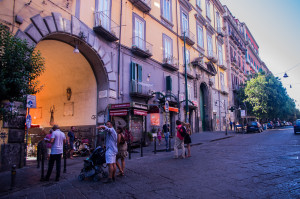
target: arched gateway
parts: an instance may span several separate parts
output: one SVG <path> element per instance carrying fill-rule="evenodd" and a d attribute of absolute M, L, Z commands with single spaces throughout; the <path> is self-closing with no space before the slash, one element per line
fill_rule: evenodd
<path fill-rule="evenodd" d="M 61 122 L 55 119 L 55 113 L 60 106 L 58 113 L 62 116 L 57 118 L 67 119 L 62 123 L 65 128 L 72 126 L 80 126 L 91 125 L 90 121 L 81 123 L 78 118 L 73 120 L 67 117 L 73 114 L 80 114 L 80 109 L 84 115 L 83 106 L 78 109 L 75 108 L 76 104 L 69 99 L 67 95 L 75 95 L 76 90 L 80 93 L 88 92 L 87 96 L 81 95 L 82 97 L 95 98 L 93 99 L 81 99 L 81 103 L 86 102 L 90 109 L 94 106 L 94 115 L 89 110 L 84 117 L 96 119 L 93 126 L 98 122 L 103 122 L 104 114 L 108 104 L 113 102 L 116 97 L 116 77 L 112 67 L 112 56 L 110 52 L 111 46 L 101 40 L 89 27 L 72 15 L 71 20 L 62 18 L 61 13 L 52 13 L 52 15 L 45 17 L 38 15 L 31 17 L 31 23 L 24 31 L 18 30 L 15 37 L 27 40 L 29 45 L 36 46 L 37 49 L 44 51 L 48 59 L 53 61 L 51 67 L 56 67 L 51 76 L 50 73 L 46 71 L 47 77 L 52 78 L 55 73 L 59 74 L 60 78 L 75 75 L 80 76 L 79 71 L 75 71 L 76 67 L 72 68 L 71 64 L 65 64 L 57 60 L 63 60 L 63 55 L 50 56 L 58 53 L 62 53 L 67 50 L 72 51 L 76 45 L 82 55 L 78 60 L 82 60 L 82 67 L 90 66 L 90 68 L 81 69 L 89 80 L 85 83 L 83 79 L 77 78 L 84 83 L 77 82 L 77 84 L 73 83 L 73 88 L 68 85 L 66 81 L 56 88 L 48 89 L 49 93 L 57 90 L 65 96 L 61 101 L 49 99 L 55 97 L 48 93 L 41 93 L 39 97 L 44 104 L 48 103 L 52 103 L 47 114 L 49 115 L 48 124 L 42 123 L 43 127 L 51 127 L 51 118 L 60 125 Z M 94 133 L 89 130 L 82 130 L 84 134 Z M 87 86 L 87 82 L 91 82 L 91 86 Z M 65 67 L 64 70 L 60 70 L 59 67 Z M 47 99 L 42 99 L 46 96 L 51 96 Z M 58 48 L 56 53 L 54 48 Z M 47 59 L 46 61 L 46 69 L 47 71 Z M 55 105 L 55 103 L 60 103 L 60 105 Z M 87 89 L 91 89 L 90 93 Z M 80 98 L 79 94 L 76 98 Z M 81 86 L 81 90 L 78 88 Z"/>

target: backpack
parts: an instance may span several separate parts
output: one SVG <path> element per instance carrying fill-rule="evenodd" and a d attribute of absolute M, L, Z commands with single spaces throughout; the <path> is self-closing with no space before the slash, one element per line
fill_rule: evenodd
<path fill-rule="evenodd" d="M 184 138 L 187 134 L 186 129 L 182 126 L 179 130 L 180 135 Z"/>

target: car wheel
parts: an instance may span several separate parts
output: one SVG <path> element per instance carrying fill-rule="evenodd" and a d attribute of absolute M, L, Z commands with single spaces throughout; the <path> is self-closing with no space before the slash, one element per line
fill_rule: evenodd
<path fill-rule="evenodd" d="M 98 182 L 100 179 L 99 175 L 95 175 L 93 178 L 94 183 L 95 182 Z"/>
<path fill-rule="evenodd" d="M 80 181 L 83 181 L 85 179 L 85 175 L 84 174 L 80 174 L 78 177 L 79 182 Z"/>

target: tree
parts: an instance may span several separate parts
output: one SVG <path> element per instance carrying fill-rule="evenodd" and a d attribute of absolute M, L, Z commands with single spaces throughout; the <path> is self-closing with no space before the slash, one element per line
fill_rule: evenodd
<path fill-rule="evenodd" d="M 252 77 L 253 78 L 246 82 L 245 86 L 239 90 L 239 97 L 241 101 L 246 102 L 248 111 L 248 113 L 255 115 L 258 119 L 275 119 L 279 118 L 292 121 L 297 111 L 294 100 L 290 98 L 282 84 L 279 79 L 270 74 L 260 73 Z"/>
<path fill-rule="evenodd" d="M 0 103 L 4 100 L 13 101 L 24 101 L 26 94 L 34 94 L 40 91 L 42 87 L 38 83 L 37 79 L 43 72 L 45 68 L 44 63 L 44 59 L 41 55 L 40 52 L 35 50 L 33 46 L 29 46 L 26 40 L 22 40 L 14 36 L 5 25 L 0 24 L 0 90 Z M 3 107 L 1 107 L 0 119 L 4 116 Z"/>

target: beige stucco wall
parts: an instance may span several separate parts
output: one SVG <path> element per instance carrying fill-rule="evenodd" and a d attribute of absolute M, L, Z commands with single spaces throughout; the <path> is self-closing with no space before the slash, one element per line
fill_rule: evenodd
<path fill-rule="evenodd" d="M 32 109 L 31 112 L 34 124 L 38 124 L 44 127 L 50 126 L 50 107 L 54 105 L 55 106 L 54 117 L 54 121 L 61 126 L 82 125 L 95 125 L 95 120 L 90 119 L 92 115 L 96 115 L 97 95 L 97 90 L 96 81 L 90 65 L 84 57 L 79 53 L 77 54 L 73 53 L 74 48 L 71 46 L 61 42 L 52 40 L 46 40 L 41 42 L 37 45 L 36 49 L 40 51 L 45 59 L 45 63 L 46 69 L 42 76 L 39 79 L 43 87 L 42 91 L 36 95 L 37 99 L 37 107 L 41 109 Z M 65 108 L 65 104 L 74 103 L 74 116 L 67 116 L 64 114 Z M 66 88 L 70 87 L 72 91 L 72 95 L 70 101 L 67 100 Z"/>

